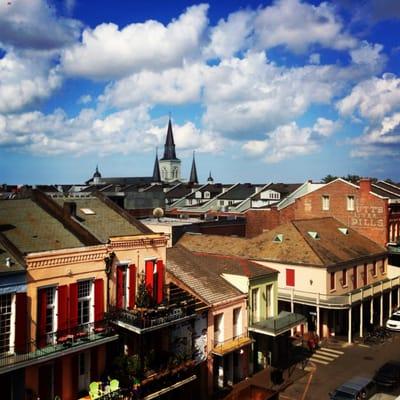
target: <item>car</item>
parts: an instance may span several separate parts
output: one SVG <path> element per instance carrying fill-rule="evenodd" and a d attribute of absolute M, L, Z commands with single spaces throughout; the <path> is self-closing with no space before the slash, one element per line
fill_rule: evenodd
<path fill-rule="evenodd" d="M 353 378 L 340 386 L 331 393 L 329 392 L 330 400 L 360 400 L 369 399 L 376 391 L 376 386 L 373 380 L 369 378 L 363 377 L 358 376 Z"/>
<path fill-rule="evenodd" d="M 386 324 L 386 328 L 390 329 L 391 330 L 400 331 L 400 311 L 397 311 L 392 314 L 392 316 L 387 320 Z"/>
<path fill-rule="evenodd" d="M 377 385 L 389 388 L 393 388 L 400 385 L 400 361 L 389 361 L 379 368 L 374 377 L 374 380 Z"/>

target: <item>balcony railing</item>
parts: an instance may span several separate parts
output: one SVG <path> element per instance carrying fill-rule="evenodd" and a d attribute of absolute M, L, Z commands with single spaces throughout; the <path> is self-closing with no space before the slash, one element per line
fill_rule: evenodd
<path fill-rule="evenodd" d="M 112 307 L 107 315 L 109 319 L 118 325 L 122 326 L 139 334 L 158 329 L 189 319 L 196 317 L 195 308 L 193 304 L 187 305 L 183 304 L 179 306 L 175 305 L 159 306 L 155 308 L 143 309 L 133 309 L 131 310 Z"/>
<path fill-rule="evenodd" d="M 56 358 L 68 354 L 109 342 L 117 339 L 118 337 L 113 328 L 108 325 L 107 321 L 99 321 L 99 322 L 82 325 L 69 330 L 46 333 L 42 338 L 38 338 L 38 341 L 29 341 L 21 348 L 11 348 L 9 353 L 0 354 L 0 373 L 6 372 Z"/>
<path fill-rule="evenodd" d="M 221 356 L 241 348 L 251 343 L 252 341 L 247 332 L 242 334 L 222 341 L 218 340 L 213 340 L 212 343 L 213 348 L 212 352 L 217 355 L 221 355 Z"/>
<path fill-rule="evenodd" d="M 400 286 L 400 277 L 382 280 L 350 291 L 344 294 L 326 294 L 296 290 L 289 288 L 278 288 L 278 296 L 279 300 L 289 301 L 293 300 L 294 302 L 312 305 L 319 305 L 323 307 L 340 309 L 341 308 L 347 308 L 351 305 L 365 299 L 370 298 L 375 295 L 391 289 Z"/>
<path fill-rule="evenodd" d="M 303 315 L 289 312 L 285 311 L 281 311 L 278 316 L 269 318 L 255 323 L 250 324 L 249 330 L 258 333 L 265 334 L 271 336 L 277 336 L 293 328 L 306 321 L 306 319 Z"/>

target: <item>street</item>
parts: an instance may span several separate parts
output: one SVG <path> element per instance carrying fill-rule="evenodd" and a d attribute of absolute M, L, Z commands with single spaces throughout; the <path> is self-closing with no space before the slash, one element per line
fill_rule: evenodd
<path fill-rule="evenodd" d="M 373 377 L 374 373 L 381 365 L 390 360 L 400 360 L 400 335 L 396 334 L 382 345 L 368 346 L 356 344 L 350 345 L 335 343 L 324 345 L 311 358 L 307 367 L 307 372 L 281 393 L 280 399 L 285 400 L 321 400 L 329 398 L 329 393 L 342 384 L 353 377 L 358 376 Z"/>

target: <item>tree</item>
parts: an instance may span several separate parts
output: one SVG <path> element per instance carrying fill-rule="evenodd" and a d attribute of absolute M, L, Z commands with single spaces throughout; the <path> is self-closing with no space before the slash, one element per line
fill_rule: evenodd
<path fill-rule="evenodd" d="M 150 305 L 150 296 L 146 286 L 144 274 L 142 273 L 140 277 L 140 281 L 138 287 L 138 291 L 136 301 L 137 306 L 143 308 L 148 308 Z"/>
<path fill-rule="evenodd" d="M 322 177 L 322 182 L 327 183 L 328 183 L 338 178 L 336 177 L 338 176 L 334 176 L 330 174 L 326 175 L 323 179 Z"/>

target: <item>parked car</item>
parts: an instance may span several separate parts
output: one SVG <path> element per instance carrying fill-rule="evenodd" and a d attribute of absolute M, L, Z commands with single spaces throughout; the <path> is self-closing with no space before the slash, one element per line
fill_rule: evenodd
<path fill-rule="evenodd" d="M 386 387 L 393 388 L 400 385 L 400 361 L 389 361 L 379 368 L 374 377 L 374 381 L 375 381 L 377 385 Z"/>
<path fill-rule="evenodd" d="M 373 380 L 369 378 L 363 377 L 355 377 L 340 386 L 335 390 L 331 394 L 329 392 L 330 400 L 360 400 L 369 399 L 376 391 L 376 386 Z"/>
<path fill-rule="evenodd" d="M 392 316 L 388 319 L 386 323 L 386 327 L 391 330 L 400 331 L 400 311 L 395 311 Z"/>

